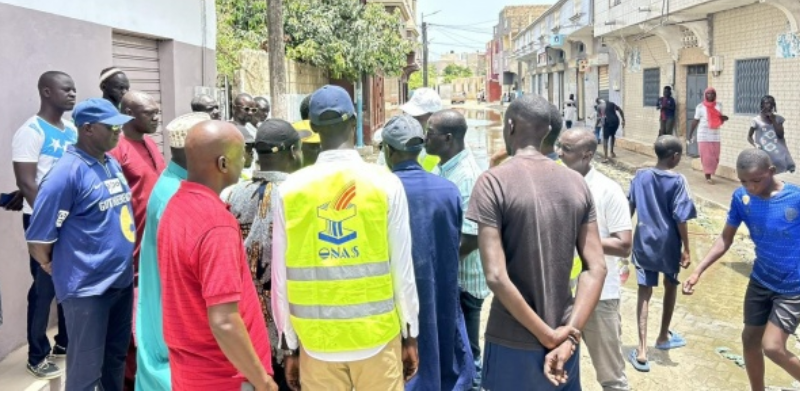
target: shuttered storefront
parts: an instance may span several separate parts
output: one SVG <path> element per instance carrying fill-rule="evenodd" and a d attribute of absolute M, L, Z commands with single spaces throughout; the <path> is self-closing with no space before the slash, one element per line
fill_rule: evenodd
<path fill-rule="evenodd" d="M 609 71 L 608 66 L 598 66 L 598 97 L 606 101 L 610 100 L 609 99 Z"/>
<path fill-rule="evenodd" d="M 142 91 L 151 95 L 160 105 L 161 101 L 161 84 L 159 58 L 158 41 L 154 39 L 117 33 L 114 33 L 112 38 L 113 42 L 112 54 L 114 66 L 122 70 L 128 77 L 132 90 Z M 164 149 L 162 130 L 161 126 L 157 133 L 151 136 L 163 153 Z"/>

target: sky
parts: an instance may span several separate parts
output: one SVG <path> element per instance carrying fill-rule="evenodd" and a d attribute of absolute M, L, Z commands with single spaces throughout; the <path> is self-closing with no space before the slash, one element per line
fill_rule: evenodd
<path fill-rule="evenodd" d="M 452 51 L 459 52 L 473 52 L 477 50 L 485 52 L 486 43 L 492 39 L 493 28 L 498 22 L 499 14 L 503 7 L 511 5 L 522 5 L 551 4 L 556 0 L 418 0 L 417 4 L 418 12 L 426 15 L 441 11 L 433 15 L 425 17 L 425 21 L 429 23 L 428 37 L 430 42 L 429 49 L 429 56 L 431 61 L 437 60 L 440 55 Z M 422 20 L 418 14 L 417 21 L 420 25 Z M 448 27 L 434 26 L 438 24 Z"/>

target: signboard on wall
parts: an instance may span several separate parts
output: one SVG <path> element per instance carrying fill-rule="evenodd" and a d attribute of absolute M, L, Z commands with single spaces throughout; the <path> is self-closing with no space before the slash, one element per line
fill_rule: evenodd
<path fill-rule="evenodd" d="M 784 33 L 777 36 L 776 45 L 776 57 L 785 59 L 800 58 L 800 36 L 793 33 Z"/>
<path fill-rule="evenodd" d="M 550 36 L 550 41 L 549 46 L 554 47 L 562 47 L 564 43 L 566 35 L 562 34 L 554 34 Z"/>

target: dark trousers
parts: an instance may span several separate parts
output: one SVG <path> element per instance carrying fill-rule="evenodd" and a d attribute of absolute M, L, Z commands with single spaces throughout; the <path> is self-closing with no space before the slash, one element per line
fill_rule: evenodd
<path fill-rule="evenodd" d="M 564 370 L 567 374 L 568 380 L 564 385 L 554 386 L 546 377 L 544 373 L 545 357 L 549 351 L 543 349 L 537 350 L 524 350 L 512 348 L 493 343 L 487 341 L 484 363 L 484 372 L 482 389 L 489 391 L 581 391 L 580 370 L 580 347 L 576 351 L 564 365 Z"/>
<path fill-rule="evenodd" d="M 573 125 L 573 122 L 571 120 L 567 120 L 565 121 L 566 129 L 571 129 Z"/>
<path fill-rule="evenodd" d="M 484 300 L 477 298 L 465 291 L 460 291 L 460 303 L 464 315 L 466 328 L 469 341 L 475 364 L 476 370 L 475 379 L 473 383 L 473 390 L 479 390 L 481 383 L 481 373 L 482 367 L 480 341 L 480 323 L 482 307 Z"/>
<path fill-rule="evenodd" d="M 66 387 L 66 391 L 81 391 L 94 390 L 98 387 L 107 391 L 122 391 L 123 387 L 126 354 L 131 339 L 132 325 L 133 285 L 122 289 L 110 288 L 103 295 L 80 298 L 69 298 L 62 302 L 71 339 L 71 344 L 68 349 Z"/>
<path fill-rule="evenodd" d="M 51 352 L 51 344 L 47 334 L 52 303 L 55 298 L 55 290 L 51 275 L 43 271 L 37 261 L 30 257 L 29 262 L 30 271 L 33 281 L 28 293 L 27 323 L 28 363 L 33 366 L 39 365 Z M 68 348 L 68 338 L 62 305 L 57 305 L 58 321 L 58 332 L 55 338 L 56 345 Z M 23 214 L 23 226 L 26 231 L 29 227 L 31 215 Z"/>

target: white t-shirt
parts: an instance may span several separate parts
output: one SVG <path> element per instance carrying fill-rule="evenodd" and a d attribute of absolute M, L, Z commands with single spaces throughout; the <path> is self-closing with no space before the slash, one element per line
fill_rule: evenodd
<path fill-rule="evenodd" d="M 574 104 L 570 101 L 567 102 L 573 104 L 571 105 L 565 105 L 564 110 L 564 120 L 567 121 L 572 121 L 573 123 L 578 120 L 577 119 L 577 109 Z"/>
<path fill-rule="evenodd" d="M 706 108 L 704 104 L 700 103 L 696 108 L 694 119 L 699 121 L 696 138 L 697 142 L 721 142 L 719 129 L 710 129 L 708 123 L 708 117 Z M 716 109 L 722 114 L 722 104 L 718 102 L 716 104 Z"/>
<path fill-rule="evenodd" d="M 620 185 L 595 169 L 593 167 L 584 178 L 593 196 L 596 212 L 596 219 L 601 239 L 609 238 L 611 234 L 628 230 L 632 230 L 632 222 L 628 200 Z M 606 256 L 607 273 L 600 300 L 620 299 L 621 281 L 618 267 L 619 257 L 611 256 Z"/>
<path fill-rule="evenodd" d="M 72 122 L 63 118 L 64 130 L 60 129 L 37 116 L 33 116 L 26 121 L 16 132 L 12 140 L 12 161 L 20 163 L 37 163 L 37 172 L 35 180 L 38 185 L 56 162 L 65 153 L 67 146 L 77 143 L 77 130 Z M 32 207 L 24 200 L 23 213 L 32 214 Z"/>

